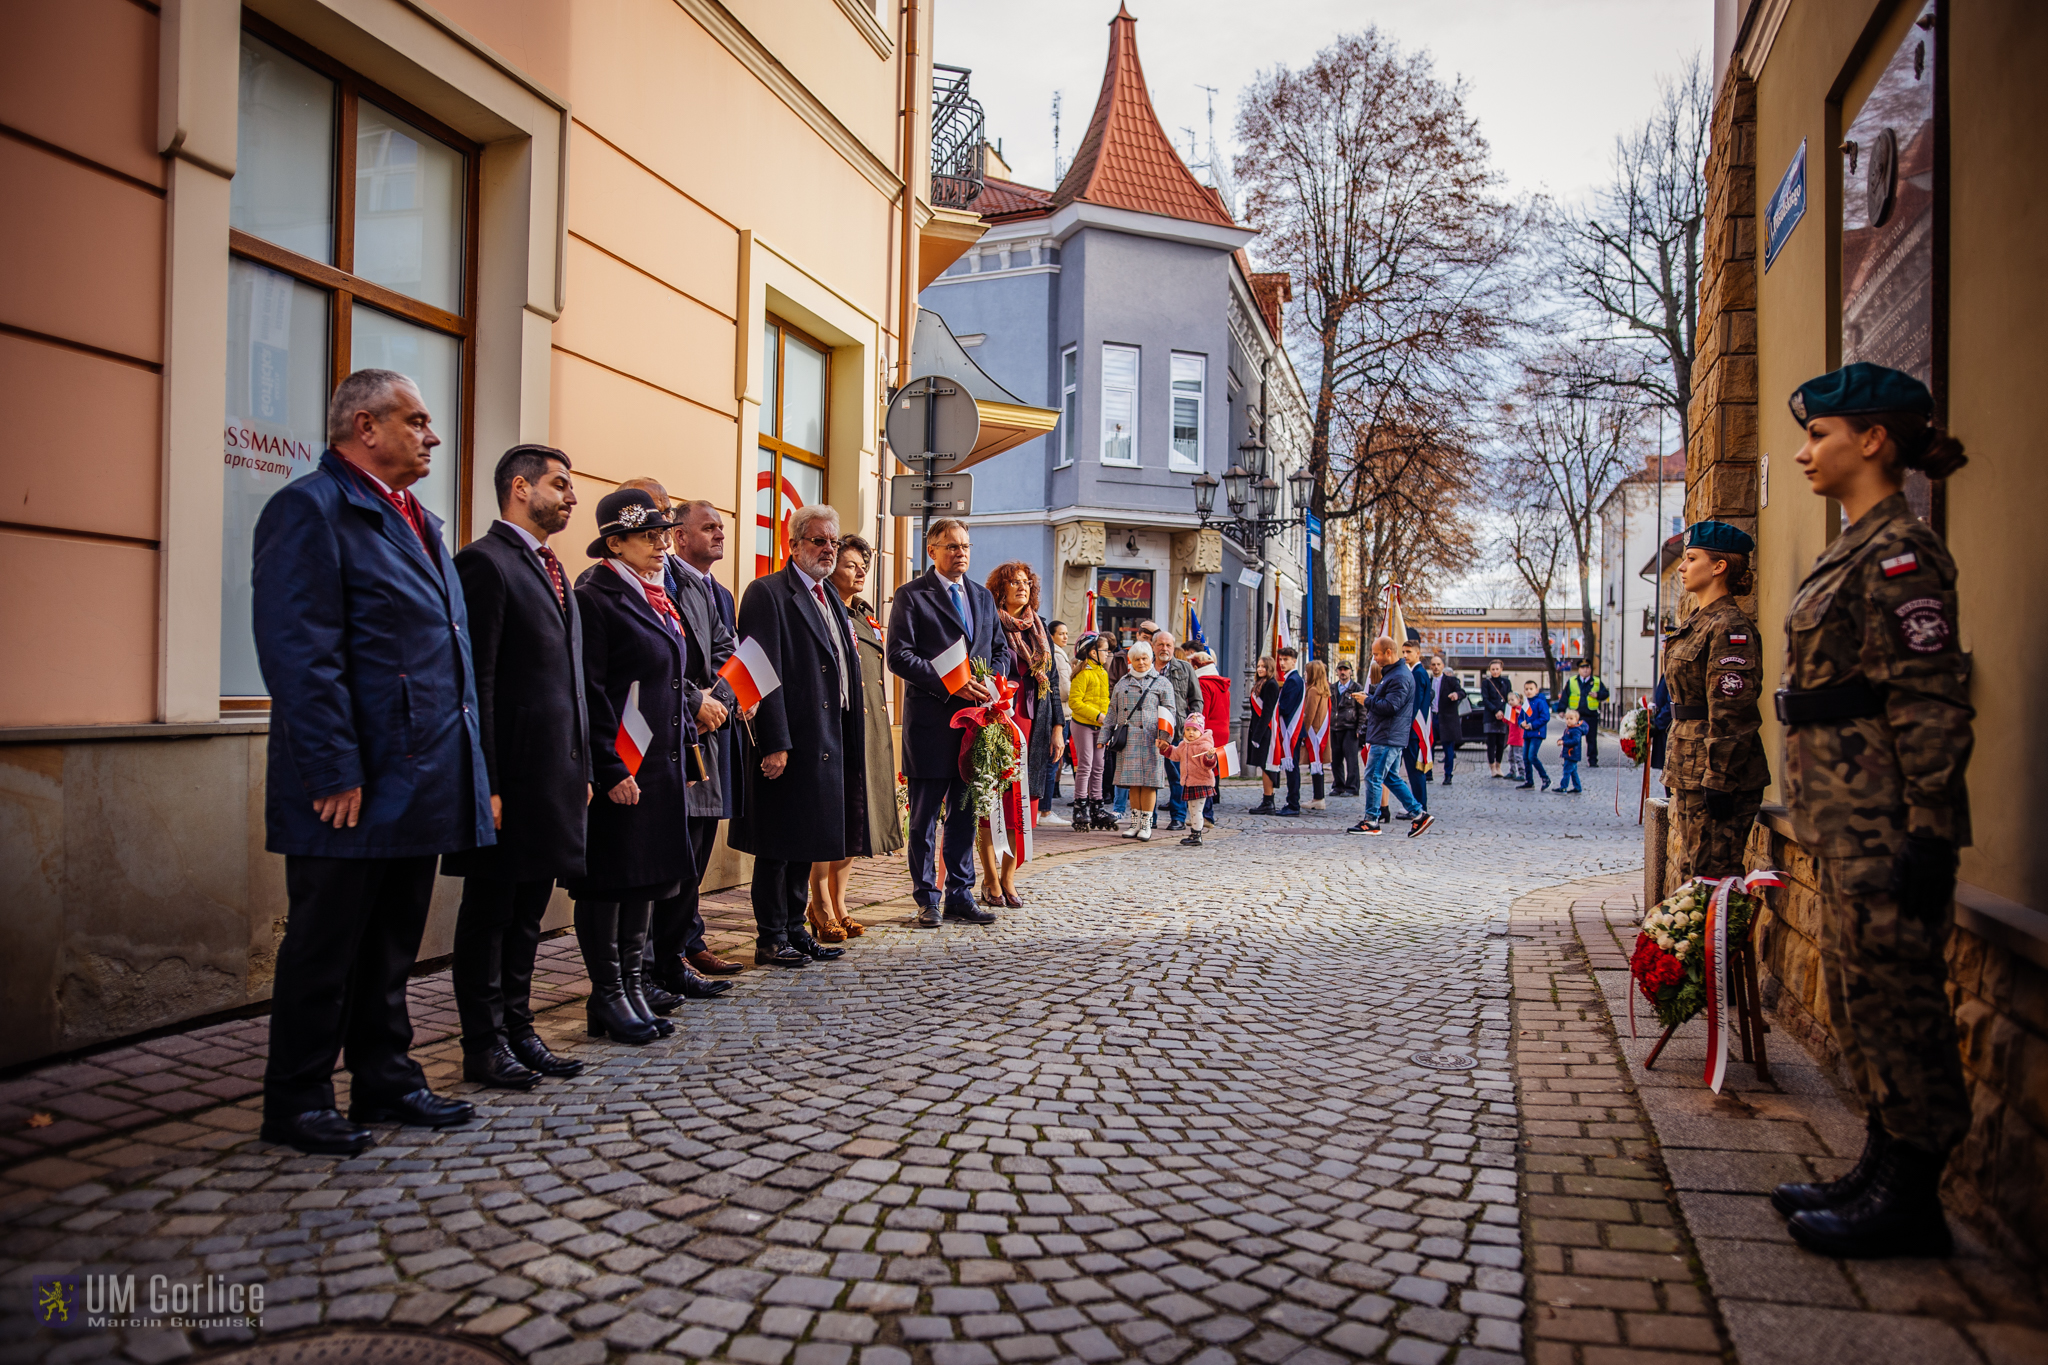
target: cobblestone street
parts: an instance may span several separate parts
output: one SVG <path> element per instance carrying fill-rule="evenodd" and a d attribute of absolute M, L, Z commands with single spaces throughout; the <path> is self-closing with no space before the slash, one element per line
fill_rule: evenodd
<path fill-rule="evenodd" d="M 1632 794 L 1614 814 L 1615 769 L 1592 770 L 1582 798 L 1508 790 L 1468 754 L 1457 785 L 1432 791 L 1440 823 L 1423 838 L 1345 836 L 1356 800 L 1292 821 L 1243 816 L 1249 789 L 1231 788 L 1223 827 L 1202 850 L 1101 839 L 1102 856 L 1062 856 L 1026 877 L 1027 905 L 992 927 L 905 928 L 906 901 L 869 910 L 872 929 L 840 962 L 782 975 L 750 969 L 726 998 L 684 1007 L 674 1037 L 643 1049 L 586 1043 L 574 995 L 542 1018 L 545 1037 L 591 1063 L 583 1077 L 514 1096 L 452 1083 L 452 1041 L 424 1050 L 438 1082 L 477 1101 L 482 1120 L 451 1132 L 391 1129 L 360 1160 L 309 1159 L 255 1140 L 257 1098 L 246 1096 L 23 1163 L 5 1173 L 7 1324 L 0 1361 L 80 1361 L 120 1351 L 146 1365 L 251 1337 L 246 1327 L 110 1329 L 44 1328 L 31 1299 L 37 1278 L 113 1272 L 266 1283 L 263 1335 L 354 1323 L 468 1334 L 541 1365 L 704 1358 L 764 1365 L 1004 1365 L 1045 1360 L 1187 1362 L 1520 1360 L 1527 1298 L 1509 1017 L 1508 906 L 1531 890 L 1640 865 Z M 414 983 L 423 1002 L 445 987 L 445 974 Z M 573 940 L 548 944 L 550 960 L 566 966 Z"/>

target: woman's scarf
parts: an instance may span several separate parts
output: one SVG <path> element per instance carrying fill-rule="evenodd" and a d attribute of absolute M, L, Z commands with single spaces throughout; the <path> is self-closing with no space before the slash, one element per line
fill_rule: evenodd
<path fill-rule="evenodd" d="M 998 612 L 1011 652 L 1025 663 L 1034 684 L 1034 695 L 1042 699 L 1049 692 L 1050 646 L 1042 624 L 1035 612 L 1028 612 L 1022 619 L 999 607 Z"/>

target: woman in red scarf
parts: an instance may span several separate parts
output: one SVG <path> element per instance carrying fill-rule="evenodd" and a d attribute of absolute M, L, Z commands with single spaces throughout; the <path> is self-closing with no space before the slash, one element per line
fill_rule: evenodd
<path fill-rule="evenodd" d="M 1010 561 L 997 566 L 984 581 L 998 606 L 998 623 L 1005 634 L 1010 654 L 1009 679 L 1017 685 L 1011 704 L 1012 716 L 1026 737 L 1021 758 L 1025 782 L 1023 808 L 1015 818 L 1030 819 L 1030 808 L 1046 785 L 1058 715 L 1057 686 L 1050 641 L 1039 613 L 1040 583 L 1034 571 L 1024 561 Z M 1023 904 L 1014 887 L 1016 859 L 1008 847 L 1000 855 L 1000 869 L 987 823 L 982 824 L 977 838 L 987 897 L 1014 908 Z"/>

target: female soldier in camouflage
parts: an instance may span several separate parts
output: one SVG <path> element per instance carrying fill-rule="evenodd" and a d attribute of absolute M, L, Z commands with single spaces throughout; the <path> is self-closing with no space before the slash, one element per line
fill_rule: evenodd
<path fill-rule="evenodd" d="M 1716 521 L 1702 521 L 1689 529 L 1679 575 L 1698 606 L 1666 644 L 1664 673 L 1673 707 L 1664 782 L 1671 790 L 1682 850 L 1680 879 L 1737 877 L 1744 872 L 1744 849 L 1770 776 L 1760 741 L 1761 648 L 1755 627 L 1736 602 L 1736 596 L 1754 590 L 1749 560 L 1755 541 L 1737 527 Z"/>
<path fill-rule="evenodd" d="M 1834 1182 L 1779 1186 L 1773 1198 L 1800 1244 L 1834 1256 L 1946 1255 L 1953 1248 L 1937 1192 L 1946 1156 L 1967 1133 L 1970 1112 L 1945 985 L 1944 947 L 1952 909 L 1958 848 L 1969 840 L 1964 773 L 1972 742 L 1967 660 L 1958 643 L 1954 564 L 1937 534 L 1913 516 L 1900 488 L 1907 469 L 1943 479 L 1965 462 L 1961 445 L 1930 425 L 1931 395 L 1919 381 L 1899 371 L 1859 362 L 1806 383 L 1790 399 L 1807 439 L 1797 458 L 1815 494 L 1836 500 L 1851 524 L 1823 551 L 1792 602 L 1779 718 L 1786 724 L 1786 798 L 1796 836 L 1817 861 L 1822 899 L 1824 966 L 1842 1058 L 1866 1105 L 1870 1136 L 1854 1169 Z"/>

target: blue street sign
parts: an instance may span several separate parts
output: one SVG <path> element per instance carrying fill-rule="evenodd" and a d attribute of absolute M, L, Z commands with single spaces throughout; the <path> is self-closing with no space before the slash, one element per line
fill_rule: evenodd
<path fill-rule="evenodd" d="M 1804 215 L 1808 201 L 1805 173 L 1807 143 L 1803 138 L 1799 149 L 1768 202 L 1766 213 L 1766 232 L 1765 272 L 1769 270 L 1783 246 Z"/>
<path fill-rule="evenodd" d="M 1321 519 L 1311 512 L 1304 512 L 1304 518 L 1309 544 L 1312 549 L 1320 549 L 1323 527 Z"/>

